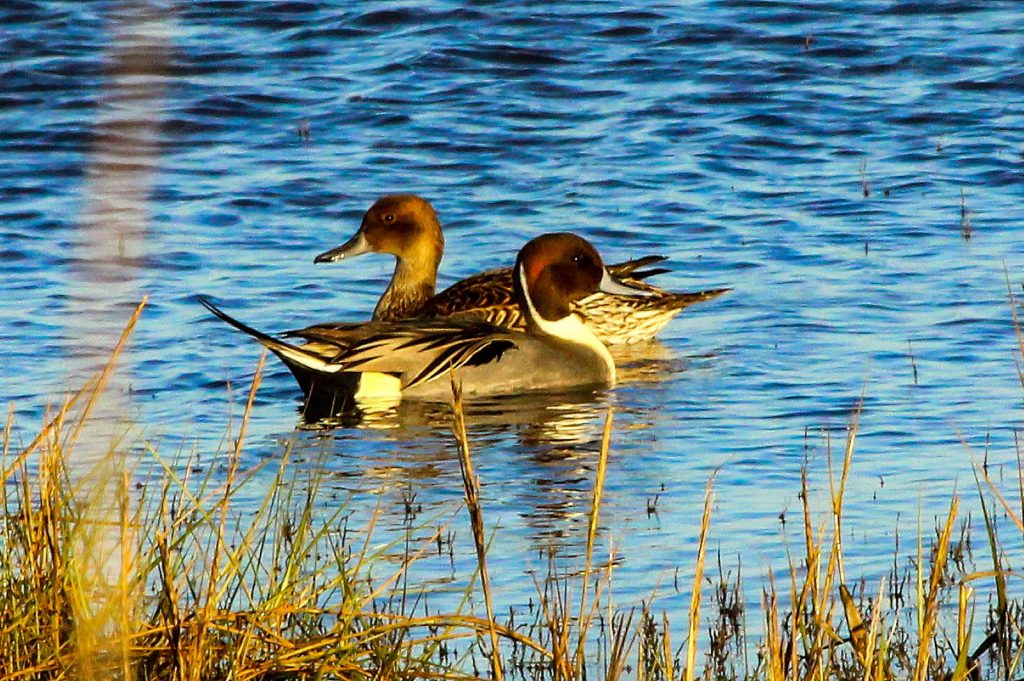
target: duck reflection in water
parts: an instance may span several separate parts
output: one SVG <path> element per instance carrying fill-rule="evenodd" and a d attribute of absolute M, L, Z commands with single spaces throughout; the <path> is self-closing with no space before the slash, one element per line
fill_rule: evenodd
<path fill-rule="evenodd" d="M 538 551 L 555 551 L 562 556 L 580 555 L 586 546 L 587 518 L 590 510 L 604 424 L 608 408 L 614 404 L 613 392 L 584 395 L 540 394 L 472 401 L 464 405 L 470 448 L 484 490 L 485 514 L 488 497 L 495 508 L 510 509 L 520 518 L 521 534 Z M 452 429 L 451 406 L 436 403 L 406 402 L 388 413 L 364 415 L 355 428 L 324 430 L 316 440 L 327 456 L 326 464 L 344 487 L 353 493 L 371 491 L 389 498 L 387 525 L 397 529 L 405 522 L 403 500 L 413 495 L 426 516 L 452 508 L 451 504 L 461 499 L 461 476 Z M 616 417 L 617 427 L 645 428 L 650 415 L 624 412 Z"/>

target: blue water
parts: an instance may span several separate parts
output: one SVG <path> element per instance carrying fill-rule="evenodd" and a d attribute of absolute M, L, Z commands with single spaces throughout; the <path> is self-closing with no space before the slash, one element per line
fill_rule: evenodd
<path fill-rule="evenodd" d="M 807 461 L 817 511 L 826 510 L 827 445 L 839 456 L 852 410 L 863 393 L 864 409 L 847 498 L 847 572 L 875 579 L 888 571 L 899 527 L 907 551 L 920 516 L 926 531 L 957 490 L 978 522 L 969 448 L 1012 490 L 1022 394 L 1007 283 L 1019 295 L 1024 277 L 1024 6 L 1014 0 L 637 3 L 261 2 L 74 2 L 7 0 L 0 7 L 0 396 L 15 406 L 19 440 L 28 441 L 44 412 L 99 365 L 142 294 L 150 300 L 110 390 L 108 421 L 170 455 L 194 449 L 210 464 L 229 421 L 236 424 L 260 348 L 205 313 L 193 294 L 211 294 L 231 312 L 268 330 L 368 316 L 393 267 L 383 255 L 314 268 L 312 257 L 348 238 L 376 196 L 413 191 L 433 201 L 447 230 L 442 282 L 510 262 L 527 237 L 569 229 L 590 238 L 611 261 L 657 252 L 673 267 L 657 283 L 679 291 L 731 285 L 734 293 L 686 312 L 662 333 L 658 345 L 623 359 L 625 379 L 612 392 L 581 403 L 531 400 L 501 401 L 471 409 L 470 429 L 493 546 L 492 576 L 501 606 L 526 603 L 545 548 L 579 556 L 604 413 L 613 405 L 615 424 L 599 552 L 618 563 L 613 585 L 618 604 L 636 603 L 660 584 L 661 607 L 682 618 L 690 579 L 705 482 L 717 471 L 711 545 L 729 566 L 741 560 L 752 609 L 767 567 L 784 568 L 785 540 L 799 546 L 800 468 Z M 298 429 L 299 393 L 290 375 L 271 357 L 250 426 L 245 464 L 276 460 L 293 441 L 295 466 L 320 466 L 333 482 L 324 507 L 349 496 L 356 520 L 381 505 L 380 542 L 401 534 L 410 497 L 428 528 L 450 521 L 460 549 L 452 566 L 447 555 L 425 559 L 417 574 L 458 591 L 473 569 L 468 523 L 458 511 L 461 481 L 445 410 L 410 404 L 385 417 L 326 430 Z"/>

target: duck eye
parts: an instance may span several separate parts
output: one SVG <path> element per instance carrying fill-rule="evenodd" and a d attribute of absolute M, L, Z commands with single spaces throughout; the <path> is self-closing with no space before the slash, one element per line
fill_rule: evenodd
<path fill-rule="evenodd" d="M 394 221 L 395 217 L 394 215 L 389 213 L 384 216 L 384 221 L 389 223 Z"/>
<path fill-rule="evenodd" d="M 583 258 L 582 254 L 576 253 L 571 258 L 572 262 L 578 264 L 582 262 Z"/>

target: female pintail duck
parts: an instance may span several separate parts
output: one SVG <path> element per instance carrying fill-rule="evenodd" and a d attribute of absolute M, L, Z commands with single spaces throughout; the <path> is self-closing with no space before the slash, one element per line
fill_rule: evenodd
<path fill-rule="evenodd" d="M 481 319 L 497 325 L 520 329 L 526 324 L 514 294 L 512 268 L 490 270 L 462 280 L 435 295 L 437 273 L 444 249 L 444 238 L 436 212 L 427 200 L 415 195 L 394 195 L 379 198 L 366 213 L 356 234 L 344 244 L 317 256 L 314 263 L 333 262 L 371 252 L 392 254 L 396 257 L 396 267 L 391 281 L 374 310 L 373 320 L 395 320 L 416 317 L 448 317 Z M 664 260 L 664 256 L 649 256 L 607 267 L 613 277 L 630 288 L 647 291 L 646 297 L 616 295 L 598 291 L 575 302 L 574 309 L 602 342 L 609 345 L 632 343 L 651 339 L 677 314 L 689 305 L 716 297 L 730 290 L 726 288 L 689 293 L 672 293 L 645 283 L 640 280 L 668 271 L 660 268 L 645 270 L 639 269 Z"/>
<path fill-rule="evenodd" d="M 374 375 L 372 391 L 422 399 L 449 399 L 451 390 L 448 378 L 450 370 L 466 395 L 484 396 L 518 393 L 524 391 L 561 391 L 614 385 L 617 371 L 608 350 L 574 310 L 574 304 L 598 291 L 616 295 L 649 297 L 649 292 L 614 281 L 593 245 L 572 233 L 540 235 L 526 244 L 519 253 L 513 271 L 513 288 L 525 323 L 523 332 L 480 321 L 439 319 L 322 324 L 284 333 L 283 337 L 305 341 L 300 345 L 271 336 L 233 319 L 202 296 L 200 301 L 219 318 L 252 336 L 283 360 L 308 396 L 317 391 L 341 393 L 365 390 L 365 385 L 355 386 L 353 376 L 362 379 Z"/>

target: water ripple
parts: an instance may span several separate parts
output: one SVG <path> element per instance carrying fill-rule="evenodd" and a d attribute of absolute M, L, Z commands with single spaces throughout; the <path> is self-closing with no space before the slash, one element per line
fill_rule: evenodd
<path fill-rule="evenodd" d="M 623 360 L 623 385 L 581 403 L 501 402 L 480 407 L 471 426 L 489 510 L 506 522 L 494 561 L 521 567 L 537 547 L 558 542 L 567 555 L 579 555 L 586 528 L 579 520 L 606 405 L 615 404 L 617 423 L 604 533 L 624 541 L 624 595 L 646 596 L 657 580 L 649 565 L 688 565 L 706 477 L 719 470 L 717 522 L 743 530 L 719 536 L 724 557 L 746 552 L 747 537 L 777 537 L 777 515 L 794 506 L 803 464 L 820 481 L 862 389 L 866 396 L 850 512 L 870 528 L 945 505 L 956 484 L 972 475 L 955 433 L 990 433 L 990 457 L 1012 462 L 1020 396 L 1005 279 L 1016 292 L 1024 272 L 1020 186 L 1024 169 L 1024 17 L 1016 0 L 983 2 L 718 0 L 678 6 L 594 2 L 460 7 L 448 2 L 332 5 L 301 0 L 109 3 L 14 0 L 0 4 L 4 59 L 0 60 L 0 293 L 0 398 L 15 402 L 19 423 L 38 423 L 46 406 L 82 380 L 144 291 L 151 299 L 123 369 L 133 417 L 147 434 L 193 432 L 202 450 L 213 450 L 250 377 L 260 350 L 202 312 L 193 295 L 212 294 L 233 314 L 274 331 L 327 319 L 366 319 L 390 272 L 391 259 L 377 255 L 334 266 L 312 265 L 312 256 L 349 238 L 369 203 L 384 192 L 415 191 L 433 200 L 447 228 L 442 281 L 511 262 L 523 240 L 545 231 L 578 230 L 614 260 L 658 252 L 669 258 L 658 283 L 681 291 L 730 285 L 733 293 L 682 314 L 653 346 Z M 330 431 L 297 431 L 299 399 L 288 372 L 269 364 L 252 429 L 251 464 L 280 455 L 282 440 L 295 439 L 298 454 L 322 463 L 345 490 L 401 519 L 401 495 L 412 486 L 426 508 L 440 508 L 458 498 L 460 484 L 444 409 L 414 404 Z M 849 557 L 883 570 L 884 539 L 844 544 Z M 532 588 L 504 575 L 503 599 L 526 600 Z M 646 501 L 661 494 L 660 523 L 646 516 Z"/>

